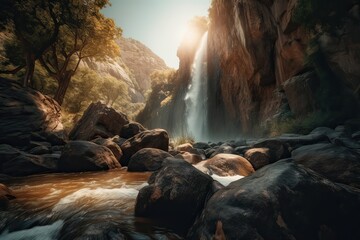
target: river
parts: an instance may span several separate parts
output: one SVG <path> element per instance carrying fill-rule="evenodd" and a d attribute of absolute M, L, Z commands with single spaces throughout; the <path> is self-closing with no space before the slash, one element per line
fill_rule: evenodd
<path fill-rule="evenodd" d="M 4 182 L 14 193 L 17 199 L 11 200 L 10 208 L 6 211 L 0 211 L 0 240 L 18 240 L 37 239 L 41 240 L 64 239 L 155 239 L 163 240 L 168 239 L 182 239 L 182 237 L 163 223 L 152 221 L 134 216 L 134 209 L 136 197 L 140 189 L 145 186 L 150 173 L 131 173 L 123 169 L 109 171 L 60 174 L 47 174 L 16 178 Z"/>

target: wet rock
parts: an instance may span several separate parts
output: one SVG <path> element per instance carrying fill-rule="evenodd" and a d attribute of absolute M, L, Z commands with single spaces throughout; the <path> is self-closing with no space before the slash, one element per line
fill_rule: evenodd
<path fill-rule="evenodd" d="M 42 156 L 34 155 L 23 152 L 19 152 L 18 156 L 8 161 L 2 163 L 2 172 L 9 175 L 14 176 L 25 176 L 29 175 L 42 173 L 53 172 L 57 170 L 57 161 L 53 159 L 45 158 Z"/>
<path fill-rule="evenodd" d="M 104 104 L 99 102 L 95 103 L 92 103 L 86 110 L 81 118 L 76 124 L 69 134 L 69 138 L 72 140 L 92 140 L 98 136 L 103 138 L 107 138 L 119 135 L 121 130 L 124 125 L 129 123 L 127 116 L 121 113 L 117 112 L 113 109 L 108 107 Z"/>
<path fill-rule="evenodd" d="M 239 146 L 241 147 L 236 147 L 235 150 L 236 154 L 238 155 L 242 155 L 248 150 L 252 148 L 249 146 Z"/>
<path fill-rule="evenodd" d="M 211 158 L 218 154 L 236 154 L 236 152 L 234 148 L 233 147 L 226 144 L 224 145 L 222 145 L 215 149 L 215 151 L 210 155 L 210 159 Z"/>
<path fill-rule="evenodd" d="M 289 161 L 283 160 L 260 169 L 250 176 L 234 182 L 218 191 L 209 199 L 203 212 L 189 232 L 187 239 L 214 239 L 214 236 L 220 236 L 224 239 L 314 239 L 359 239 L 360 231 L 356 220 L 360 209 L 360 191 L 357 189 L 335 184 L 315 173 Z"/>
<path fill-rule="evenodd" d="M 121 146 L 121 148 L 123 152 L 123 156 L 121 157 L 121 161 L 120 161 L 122 166 L 127 166 L 130 159 L 132 155 L 133 155 L 138 151 L 144 148 L 155 148 L 160 149 L 166 151 L 168 151 L 169 145 L 169 139 L 168 134 L 165 130 L 161 129 L 153 129 L 155 130 L 150 130 L 144 131 L 125 141 Z"/>
<path fill-rule="evenodd" d="M 122 127 L 120 133 L 120 137 L 127 139 L 128 139 L 134 136 L 139 133 L 148 130 L 139 123 L 135 122 L 130 122 Z"/>
<path fill-rule="evenodd" d="M 182 159 L 191 164 L 196 164 L 202 161 L 203 159 L 201 155 L 195 154 L 188 152 L 181 152 L 176 155 L 175 154 L 175 158 L 177 158 Z"/>
<path fill-rule="evenodd" d="M 58 167 L 60 171 L 67 172 L 97 171 L 101 170 L 105 170 L 122 167 L 121 166 L 118 161 L 115 157 L 113 153 L 106 147 L 98 145 L 92 142 L 82 141 L 70 141 L 64 148 L 60 158 Z"/>
<path fill-rule="evenodd" d="M 329 143 L 320 143 L 318 144 L 304 146 L 293 151 L 292 154 L 292 158 L 298 163 L 319 173 L 333 181 L 342 183 L 354 186 L 360 188 L 360 150 L 351 149 L 341 146 Z"/>
<path fill-rule="evenodd" d="M 208 194 L 211 190 L 213 181 L 211 177 L 199 171 L 187 162 L 180 160 L 172 159 L 162 168 L 151 176 L 149 180 L 149 185 L 141 189 L 136 200 L 135 211 L 135 215 L 141 217 L 147 217 L 161 219 L 167 219 L 172 220 L 183 226 L 192 224 L 196 216 L 201 212 Z"/>
<path fill-rule="evenodd" d="M 163 162 L 166 158 L 171 157 L 172 157 L 172 155 L 162 150 L 153 148 L 145 148 L 138 151 L 133 155 L 131 157 L 128 164 L 128 171 L 138 172 L 149 171 L 155 171 L 161 168 Z"/>
<path fill-rule="evenodd" d="M 206 150 L 207 149 L 212 147 L 207 143 L 203 142 L 197 142 L 193 144 L 193 146 L 194 148 Z"/>
<path fill-rule="evenodd" d="M 104 146 L 111 150 L 111 151 L 114 155 L 117 160 L 119 161 L 123 154 L 121 149 L 119 145 L 113 141 L 113 138 L 104 139 L 99 137 L 91 141 L 99 145 Z"/>
<path fill-rule="evenodd" d="M 211 174 L 215 174 L 221 176 L 232 176 L 236 175 L 247 176 L 254 172 L 254 169 L 250 162 L 244 158 L 240 156 L 231 154 L 217 154 L 212 158 L 201 162 L 195 165 L 200 171 Z"/>
<path fill-rule="evenodd" d="M 255 170 L 257 170 L 273 162 L 273 159 L 271 159 L 271 154 L 269 149 L 267 148 L 252 148 L 254 149 L 247 150 L 245 153 L 244 157 L 251 163 Z"/>
<path fill-rule="evenodd" d="M 34 148 L 33 148 L 28 152 L 31 154 L 38 155 L 51 153 L 51 150 L 46 146 L 41 145 L 43 146 L 38 146 Z"/>
<path fill-rule="evenodd" d="M 61 111 L 60 107 L 53 99 L 30 88 L 24 88 L 16 81 L 0 78 L 0 133 L 0 144 L 4 143 L 15 146 L 24 146 L 28 144 L 33 133 L 50 133 L 61 136 L 64 136 L 64 130 L 61 121 Z"/>
<path fill-rule="evenodd" d="M 285 142 L 277 139 L 268 139 L 261 141 L 254 144 L 253 147 L 256 148 L 267 148 L 270 150 L 271 156 L 274 162 L 278 160 L 283 159 L 290 157 L 289 146 L 290 145 Z"/>
<path fill-rule="evenodd" d="M 5 185 L 0 183 L 0 210 L 3 211 L 7 209 L 9 204 L 9 200 L 11 200 L 15 198 L 14 193 L 7 187 Z"/>
<path fill-rule="evenodd" d="M 192 144 L 190 143 L 185 143 L 180 145 L 179 145 L 175 147 L 175 150 L 180 151 L 191 152 L 194 148 Z"/>

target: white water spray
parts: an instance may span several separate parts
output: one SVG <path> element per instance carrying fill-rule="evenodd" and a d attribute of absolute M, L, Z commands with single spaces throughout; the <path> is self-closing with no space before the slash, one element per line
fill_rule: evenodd
<path fill-rule="evenodd" d="M 189 86 L 188 91 L 185 97 L 186 108 L 187 130 L 188 134 L 193 137 L 198 141 L 208 140 L 208 127 L 207 123 L 208 121 L 207 117 L 208 103 L 207 85 L 208 81 L 207 74 L 207 35 L 207 31 L 202 38 L 200 46 L 196 53 L 192 71 L 191 82 Z"/>

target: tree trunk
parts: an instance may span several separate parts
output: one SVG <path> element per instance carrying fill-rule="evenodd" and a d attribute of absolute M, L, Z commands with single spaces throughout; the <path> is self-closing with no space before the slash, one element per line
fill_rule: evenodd
<path fill-rule="evenodd" d="M 58 87 L 56 92 L 54 98 L 60 106 L 62 105 L 64 98 L 70 82 L 71 78 L 73 75 L 73 71 L 66 71 L 63 76 L 61 76 L 57 79 L 58 81 Z"/>
<path fill-rule="evenodd" d="M 28 53 L 26 57 L 26 70 L 25 75 L 23 81 L 23 86 L 26 87 L 32 82 L 32 78 L 34 73 L 35 65 L 35 55 L 31 53 Z"/>

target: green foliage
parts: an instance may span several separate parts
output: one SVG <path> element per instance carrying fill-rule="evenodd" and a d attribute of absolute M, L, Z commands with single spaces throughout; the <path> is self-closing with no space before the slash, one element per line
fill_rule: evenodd
<path fill-rule="evenodd" d="M 322 31 L 331 32 L 337 27 L 341 26 L 345 17 L 350 9 L 354 4 L 354 0 L 345 0 L 341 1 L 337 0 L 298 0 L 296 7 L 293 13 L 293 20 L 313 32 L 317 33 Z"/>

